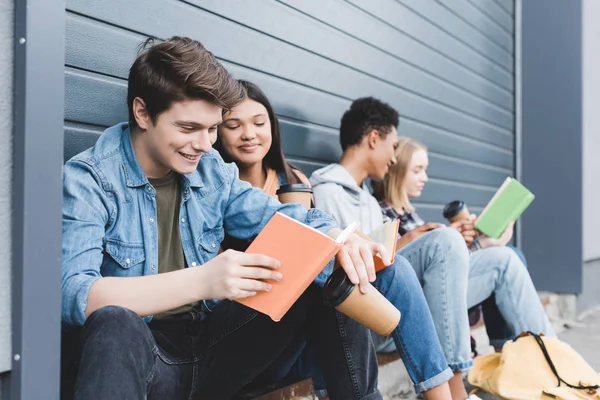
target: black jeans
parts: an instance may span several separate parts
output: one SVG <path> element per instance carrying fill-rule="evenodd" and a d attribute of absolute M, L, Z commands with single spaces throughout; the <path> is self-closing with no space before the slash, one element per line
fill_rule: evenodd
<path fill-rule="evenodd" d="M 147 324 L 132 311 L 110 305 L 91 314 L 80 333 L 67 332 L 63 338 L 63 389 L 68 392 L 70 367 L 77 370 L 73 395 L 75 399 L 131 400 L 144 399 L 230 399 L 245 387 L 263 379 L 262 374 L 277 362 L 299 334 L 305 334 L 309 343 L 317 350 L 329 393 L 332 399 L 382 399 L 377 387 L 377 362 L 369 331 L 361 325 L 322 303 L 319 288 L 312 284 L 279 322 L 273 322 L 268 317 L 235 302 L 223 301 L 211 312 L 202 307 L 166 320 L 157 320 Z"/>

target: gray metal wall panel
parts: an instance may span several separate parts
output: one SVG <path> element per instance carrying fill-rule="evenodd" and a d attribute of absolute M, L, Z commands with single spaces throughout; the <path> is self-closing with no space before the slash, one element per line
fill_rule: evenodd
<path fill-rule="evenodd" d="M 527 255 L 531 273 L 538 289 L 557 292 L 580 293 L 582 288 L 582 21 L 582 0 L 554 0 L 534 1 L 522 0 L 522 181 L 536 196 L 536 200 L 522 217 L 522 247 Z"/>
<path fill-rule="evenodd" d="M 163 38 L 176 34 L 197 38 L 213 52 L 235 76 L 253 81 L 267 92 L 281 118 L 285 150 L 292 161 L 309 173 L 320 166 L 338 159 L 341 152 L 337 135 L 341 115 L 355 97 L 374 95 L 392 104 L 401 114 L 400 134 L 417 138 L 431 149 L 431 181 L 420 200 L 424 215 L 439 220 L 442 205 L 456 198 L 465 199 L 475 211 L 484 206 L 505 176 L 514 174 L 514 89 L 512 43 L 502 42 L 507 38 L 499 30 L 511 28 L 503 16 L 510 15 L 510 0 L 500 0 L 478 8 L 465 0 L 459 6 L 483 21 L 470 21 L 438 1 L 387 0 L 253 1 L 232 0 L 226 4 L 216 0 L 143 0 L 91 2 L 83 0 L 67 0 L 66 43 L 66 157 L 91 144 L 103 128 L 128 117 L 125 104 L 126 78 L 137 46 L 147 35 Z M 125 20 L 122 15 L 136 15 Z"/>
<path fill-rule="evenodd" d="M 500 79 L 499 83 L 506 87 L 510 88 L 510 77 L 514 68 L 513 51 L 499 44 L 490 37 L 485 30 L 478 29 L 469 19 L 465 19 L 456 9 L 450 8 L 442 3 L 437 1 L 403 0 L 396 0 L 431 23 L 435 27 L 478 53 L 492 63 L 486 63 L 470 56 L 468 63 L 474 62 L 482 63 L 481 67 L 488 67 L 484 75 L 489 75 L 495 81 Z M 425 31 L 437 32 L 430 28 Z M 367 0 L 360 0 L 365 4 Z"/>
<path fill-rule="evenodd" d="M 436 0 L 454 13 L 470 25 L 477 29 L 484 35 L 505 49 L 511 54 L 514 50 L 514 39 L 513 35 L 514 31 L 512 28 L 508 29 L 493 18 L 488 15 L 491 11 L 483 9 L 483 6 L 477 5 L 479 1 L 461 0 Z"/>
<path fill-rule="evenodd" d="M 416 92 L 407 91 L 355 70 L 257 31 L 249 29 L 186 4 L 174 1 L 171 7 L 164 11 L 160 22 L 150 14 L 147 19 L 138 18 L 139 29 L 146 29 L 146 34 L 161 37 L 167 37 L 177 32 L 184 35 L 203 38 L 203 43 L 219 57 L 226 60 L 274 75 L 348 99 L 348 100 L 373 93 L 393 105 L 407 118 L 422 121 L 449 131 L 461 134 L 510 150 L 514 147 L 514 138 L 511 130 L 477 118 L 424 97 Z M 85 46 L 81 51 L 96 54 L 96 58 L 103 58 L 119 50 L 103 42 L 103 38 L 99 37 L 94 47 Z M 107 17 L 106 11 L 110 12 L 114 18 L 111 22 L 116 23 L 121 20 L 120 13 L 114 10 L 108 2 L 97 3 L 99 8 L 107 7 L 111 10 L 95 10 L 94 17 Z M 143 0 L 131 0 L 126 4 L 142 8 Z M 86 69 L 95 70 L 95 66 L 92 62 Z M 177 30 L 168 27 L 174 25 L 180 26 Z M 161 8 L 157 7 L 154 11 L 158 13 Z M 174 10 L 179 5 L 182 10 Z M 223 32 L 217 36 L 213 32 Z M 186 14 L 180 16 L 177 12 Z"/>
<path fill-rule="evenodd" d="M 482 79 L 478 74 L 470 71 L 460 64 L 448 62 L 447 56 L 437 51 L 447 44 L 438 40 L 437 48 L 431 48 L 409 36 L 411 32 L 419 30 L 417 17 L 410 14 L 404 24 L 389 25 L 391 19 L 388 12 L 387 24 L 361 9 L 341 0 L 323 0 L 319 2 L 308 2 L 300 0 L 281 0 L 291 7 L 288 11 L 282 5 L 278 19 L 282 24 L 272 24 L 267 20 L 254 18 L 242 4 L 249 4 L 239 0 L 239 4 L 231 11 L 228 3 L 224 3 L 217 0 L 196 2 L 203 7 L 221 15 L 232 17 L 239 22 L 305 48 L 393 84 L 426 95 L 452 107 L 457 107 L 470 114 L 511 129 L 512 123 L 512 97 L 503 90 Z M 272 2 L 258 1 L 251 5 L 260 15 L 273 8 Z M 301 31 L 286 29 L 287 26 L 294 26 L 306 24 L 306 30 Z M 455 59 L 461 60 L 467 57 L 457 48 Z M 397 53 L 398 49 L 412 56 L 408 59 Z M 352 48 L 354 52 L 348 52 L 347 48 Z M 489 107 L 495 103 L 500 107 Z M 400 8 L 395 3 L 394 10 Z M 482 103 L 486 98 L 491 101 Z"/>

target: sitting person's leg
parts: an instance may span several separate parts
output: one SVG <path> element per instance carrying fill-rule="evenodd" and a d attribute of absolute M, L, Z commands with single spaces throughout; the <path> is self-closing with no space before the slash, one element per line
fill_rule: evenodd
<path fill-rule="evenodd" d="M 299 381 L 310 377 L 311 373 L 310 360 L 307 354 L 307 336 L 305 331 L 301 331 L 294 338 L 291 343 L 277 358 L 274 362 L 270 365 L 258 376 L 252 381 L 251 387 L 263 386 L 277 383 L 283 381 Z"/>
<path fill-rule="evenodd" d="M 504 319 L 508 324 L 512 332 L 518 334 L 526 330 L 553 336 L 554 332 L 546 315 L 532 281 L 526 268 L 514 250 L 504 246 L 497 246 L 484 249 L 476 252 L 471 255 L 469 278 L 468 303 L 471 306 L 480 303 L 491 295 L 495 294 L 495 302 Z M 502 347 L 504 341 L 493 341 L 492 345 L 497 348 Z"/>
<path fill-rule="evenodd" d="M 496 350 L 500 350 L 501 348 L 496 346 L 500 346 L 508 340 L 514 338 L 515 334 L 508 325 L 497 306 L 495 296 L 492 295 L 481 303 L 486 330 L 490 343 L 495 345 Z M 525 257 L 523 253 L 519 248 L 511 246 L 506 246 L 514 251 L 527 268 L 527 265 Z"/>
<path fill-rule="evenodd" d="M 377 362 L 369 331 L 358 323 L 344 316 L 322 302 L 320 289 L 312 284 L 279 322 L 274 322 L 266 316 L 233 302 L 225 301 L 218 304 L 205 322 L 199 343 L 201 357 L 197 365 L 196 391 L 202 398 L 211 399 L 229 398 L 245 386 L 276 360 L 281 353 L 293 342 L 299 331 L 306 330 L 307 344 L 317 351 L 328 391 L 332 399 L 381 399 L 377 387 Z"/>
<path fill-rule="evenodd" d="M 400 325 L 392 332 L 393 342 L 399 351 L 417 393 L 430 390 L 450 380 L 453 376 L 439 341 L 433 321 L 419 281 L 411 265 L 402 256 L 397 256 L 394 264 L 379 272 L 374 285 L 392 304 L 401 311 Z M 376 350 L 392 350 L 374 333 L 374 341 L 381 343 L 385 347 Z M 425 398 L 431 398 L 426 393 Z"/>
<path fill-rule="evenodd" d="M 515 246 L 509 245 L 505 246 L 513 250 L 517 255 L 522 262 L 526 267 L 528 266 L 527 263 L 526 258 L 524 254 L 521 249 Z"/>
<path fill-rule="evenodd" d="M 293 367 L 290 373 L 290 376 L 295 377 L 310 377 L 313 383 L 314 393 L 319 399 L 324 398 L 328 398 L 328 393 L 326 387 L 325 379 L 320 365 L 318 353 L 313 346 L 307 346 Z"/>
<path fill-rule="evenodd" d="M 187 314 L 184 322 L 168 320 L 151 322 L 149 326 L 135 313 L 121 307 L 105 307 L 92 314 L 82 329 L 81 352 L 74 399 L 141 398 L 156 399 L 192 397 L 199 396 L 204 399 L 219 399 L 230 398 L 272 364 L 293 342 L 298 333 L 309 328 L 306 333 L 318 350 L 332 398 L 345 399 L 381 399 L 376 387 L 377 379 L 377 361 L 368 330 L 350 319 L 336 313 L 334 309 L 322 304 L 319 290 L 311 286 L 300 298 L 280 322 L 273 322 L 269 318 L 235 302 L 223 301 L 210 313 L 195 310 Z"/>
<path fill-rule="evenodd" d="M 286 348 L 274 362 L 253 381 L 249 388 L 258 388 L 265 385 L 282 384 L 288 384 L 310 378 L 312 379 L 314 391 L 315 395 L 319 398 L 325 398 L 328 396 L 322 370 L 319 364 L 319 359 L 317 351 L 312 347 L 307 346 L 307 336 L 305 331 L 299 333 L 293 341 L 291 345 Z"/>
<path fill-rule="evenodd" d="M 496 350 L 502 349 L 493 345 L 502 344 L 508 340 L 514 338 L 515 334 L 505 320 L 496 303 L 496 299 L 494 294 L 493 294 L 481 303 L 484 323 L 485 323 L 486 332 L 490 340 L 490 344 L 496 348 Z"/>
<path fill-rule="evenodd" d="M 467 289 L 469 260 L 469 255 L 462 236 L 455 230 L 447 228 L 439 228 L 430 232 L 399 250 L 397 254 L 406 258 L 414 269 L 421 283 L 436 329 L 441 344 L 450 367 L 454 371 L 464 371 L 472 367 L 473 363 L 470 356 L 469 327 L 467 311 Z"/>
<path fill-rule="evenodd" d="M 110 306 L 99 309 L 89 316 L 81 332 L 81 344 L 76 382 L 74 392 L 74 399 L 159 399 L 188 397 L 192 387 L 193 370 L 191 352 L 180 363 L 171 365 L 164 362 L 159 355 L 156 341 L 147 324 L 134 312 L 120 307 Z M 189 340 L 188 343 L 173 343 L 183 349 L 192 344 Z"/>
<path fill-rule="evenodd" d="M 469 255 L 463 239 L 458 231 L 448 228 L 438 228 L 415 240 L 399 250 L 397 254 L 405 257 L 414 269 L 419 279 L 432 316 L 441 345 L 450 368 L 454 371 L 454 377 L 448 382 L 454 399 L 466 398 L 467 394 L 462 379 L 462 373 L 472 367 L 469 325 L 466 300 L 469 264 Z"/>
<path fill-rule="evenodd" d="M 390 337 L 382 337 L 374 333 L 372 335 L 376 350 L 380 352 L 390 352 L 398 349 L 417 393 L 423 392 L 425 399 L 444 399 L 450 397 L 449 388 L 445 383 L 453 376 L 438 339 L 434 324 L 420 284 L 413 269 L 406 259 L 398 255 L 394 263 L 377 274 L 377 278 L 373 285 L 401 312 L 401 319 L 399 324 Z M 327 395 L 318 364 L 310 363 L 311 348 L 306 348 L 303 357 L 303 362 L 309 361 L 310 369 L 315 389 L 315 393 L 319 398 Z"/>

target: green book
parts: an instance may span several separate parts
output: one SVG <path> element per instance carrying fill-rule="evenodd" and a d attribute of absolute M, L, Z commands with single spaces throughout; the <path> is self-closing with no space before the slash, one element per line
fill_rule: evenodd
<path fill-rule="evenodd" d="M 510 222 L 516 221 L 525 210 L 531 203 L 535 197 L 530 191 L 514 178 L 508 177 L 485 208 L 475 223 L 475 228 L 489 237 L 496 239 L 502 235 L 508 226 Z"/>

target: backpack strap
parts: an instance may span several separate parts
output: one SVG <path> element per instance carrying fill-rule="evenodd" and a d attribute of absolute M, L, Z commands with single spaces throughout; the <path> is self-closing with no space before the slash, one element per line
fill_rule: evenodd
<path fill-rule="evenodd" d="M 526 333 L 534 338 L 541 350 L 548 364 L 558 381 L 559 388 L 563 383 L 568 387 L 572 389 L 582 390 L 586 390 L 591 394 L 595 394 L 598 389 L 600 389 L 600 385 L 582 385 L 582 381 L 579 385 L 574 385 L 570 384 L 560 377 L 556 368 L 549 354 L 544 342 L 540 335 L 527 331 Z M 513 340 L 515 341 L 522 337 L 527 336 L 526 334 L 523 334 L 518 337 Z"/>

